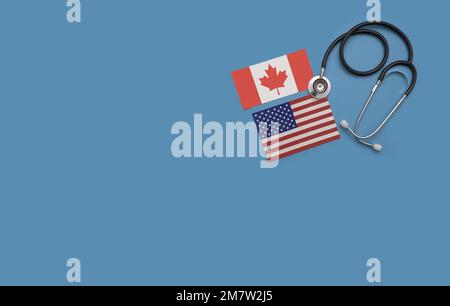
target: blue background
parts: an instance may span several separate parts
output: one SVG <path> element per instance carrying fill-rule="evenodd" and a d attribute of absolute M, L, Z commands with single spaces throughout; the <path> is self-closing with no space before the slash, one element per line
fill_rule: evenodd
<path fill-rule="evenodd" d="M 192 123 L 194 113 L 202 113 L 205 121 L 251 121 L 251 112 L 242 111 L 230 74 L 234 70 L 307 47 L 316 74 L 327 46 L 336 37 L 366 18 L 366 1 L 145 1 L 82 1 L 82 24 L 69 24 L 66 20 L 66 1 L 3 0 L 0 11 L 0 284 L 66 284 L 66 260 L 74 256 L 81 260 L 83 284 L 239 285 L 366 284 L 367 260 L 375 256 L 382 261 L 382 284 L 450 284 L 450 270 L 448 178 L 449 168 L 447 74 L 449 70 L 447 28 L 449 1 L 382 1 L 382 18 L 398 25 L 410 36 L 415 48 L 419 80 L 415 91 L 378 140 L 386 149 L 379 155 L 355 143 L 346 133 L 340 141 L 283 160 L 275 170 L 259 169 L 259 159 L 174 159 L 171 154 L 171 125 L 179 120 Z M 330 99 L 337 121 L 346 118 L 352 123 L 378 76 L 358 78 L 348 74 L 340 65 L 335 50 L 326 73 L 335 87 Z M 399 96 L 406 82 L 393 74 L 381 89 L 364 127 L 366 131 L 375 126 Z M 367 69 L 380 59 L 381 45 L 371 38 L 356 37 L 350 41 L 347 56 L 354 66 Z M 403 57 L 406 52 L 398 39 L 387 33 L 391 43 L 391 60 Z M 437 80 L 437 94 L 429 92 Z"/>

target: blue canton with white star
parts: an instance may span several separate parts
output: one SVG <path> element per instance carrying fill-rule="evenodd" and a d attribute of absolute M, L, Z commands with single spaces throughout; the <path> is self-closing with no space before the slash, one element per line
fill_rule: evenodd
<path fill-rule="evenodd" d="M 297 128 L 296 121 L 289 102 L 275 107 L 259 112 L 253 114 L 254 120 L 258 129 L 259 134 L 262 139 L 269 138 L 273 135 L 281 134 L 291 130 Z"/>

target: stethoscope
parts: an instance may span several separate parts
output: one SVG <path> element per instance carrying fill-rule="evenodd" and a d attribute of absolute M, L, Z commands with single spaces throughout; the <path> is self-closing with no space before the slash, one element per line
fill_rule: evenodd
<path fill-rule="evenodd" d="M 405 44 L 408 51 L 408 59 L 395 61 L 388 65 L 383 69 L 377 82 L 359 115 L 354 130 L 350 128 L 348 121 L 344 120 L 340 123 L 341 127 L 348 131 L 353 137 L 361 143 L 372 148 L 379 153 L 383 150 L 381 144 L 373 144 L 368 141 L 380 132 L 413 90 L 417 80 L 417 71 L 413 63 L 413 48 L 411 43 L 407 36 L 397 27 L 387 22 L 381 21 L 379 22 L 365 22 L 356 26 L 346 33 L 337 38 L 329 47 L 324 56 L 320 75 L 313 78 L 309 83 L 308 91 L 314 98 L 321 99 L 328 97 L 331 91 L 331 82 L 324 75 L 329 56 L 333 49 L 340 43 L 340 60 L 346 70 L 357 76 L 369 76 L 374 74 L 381 70 L 387 62 L 389 55 L 389 45 L 385 37 L 379 32 L 365 28 L 369 26 L 381 26 L 389 29 L 398 34 Z M 402 97 L 389 114 L 373 132 L 365 136 L 361 136 L 359 133 L 361 122 L 366 113 L 368 107 L 372 101 L 375 94 L 388 73 L 392 68 L 402 66 L 409 68 L 412 73 L 412 81 Z M 384 48 L 384 56 L 380 64 L 371 70 L 365 71 L 360 71 L 355 69 L 349 65 L 345 57 L 345 46 L 352 35 L 369 35 L 373 36 L 381 41 Z"/>

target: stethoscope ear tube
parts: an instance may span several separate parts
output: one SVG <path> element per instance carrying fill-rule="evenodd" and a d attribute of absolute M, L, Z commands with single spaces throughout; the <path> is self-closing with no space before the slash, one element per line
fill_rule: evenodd
<path fill-rule="evenodd" d="M 398 109 L 404 102 L 407 96 L 411 93 L 415 86 L 417 79 L 417 71 L 415 67 L 412 63 L 405 61 L 396 61 L 387 66 L 382 72 L 379 79 L 377 83 L 373 89 L 360 114 L 357 120 L 354 131 L 350 128 L 348 123 L 345 119 L 341 122 L 341 126 L 345 129 L 356 139 L 361 143 L 368 146 L 372 147 L 375 151 L 380 152 L 382 151 L 382 146 L 379 144 L 372 144 L 366 140 L 370 139 L 377 135 L 392 117 Z M 388 72 L 395 67 L 402 66 L 410 69 L 412 73 L 412 79 L 409 86 L 400 100 L 396 103 L 394 107 L 388 115 L 378 127 L 370 134 L 366 136 L 361 136 L 359 133 L 359 128 L 362 120 L 367 110 L 367 109 L 379 87 L 384 80 Z"/>

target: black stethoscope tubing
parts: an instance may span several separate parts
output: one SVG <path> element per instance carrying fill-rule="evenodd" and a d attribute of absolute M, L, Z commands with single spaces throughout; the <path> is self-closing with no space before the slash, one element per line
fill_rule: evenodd
<path fill-rule="evenodd" d="M 404 66 L 408 68 L 412 71 L 412 80 L 408 88 L 405 93 L 406 96 L 410 94 L 414 88 L 417 80 L 417 72 L 415 66 L 413 65 L 414 51 L 411 42 L 405 33 L 393 24 L 383 21 L 377 22 L 364 22 L 354 27 L 346 33 L 337 38 L 328 48 L 324 56 L 322 63 L 322 71 L 324 71 L 327 65 L 328 59 L 331 53 L 336 46 L 340 43 L 339 54 L 340 60 L 345 69 L 356 76 L 369 76 L 378 72 L 383 68 L 378 81 L 383 81 L 388 72 L 393 68 L 399 66 Z M 362 71 L 355 69 L 349 65 L 345 57 L 345 50 L 347 43 L 351 37 L 357 35 L 369 35 L 375 37 L 382 43 L 384 50 L 383 60 L 374 68 L 366 71 Z M 405 44 L 408 54 L 407 60 L 398 60 L 393 62 L 385 67 L 389 57 L 389 45 L 386 38 L 379 32 L 369 29 L 363 29 L 369 26 L 379 26 L 387 28 L 391 30 L 401 38 Z"/>

